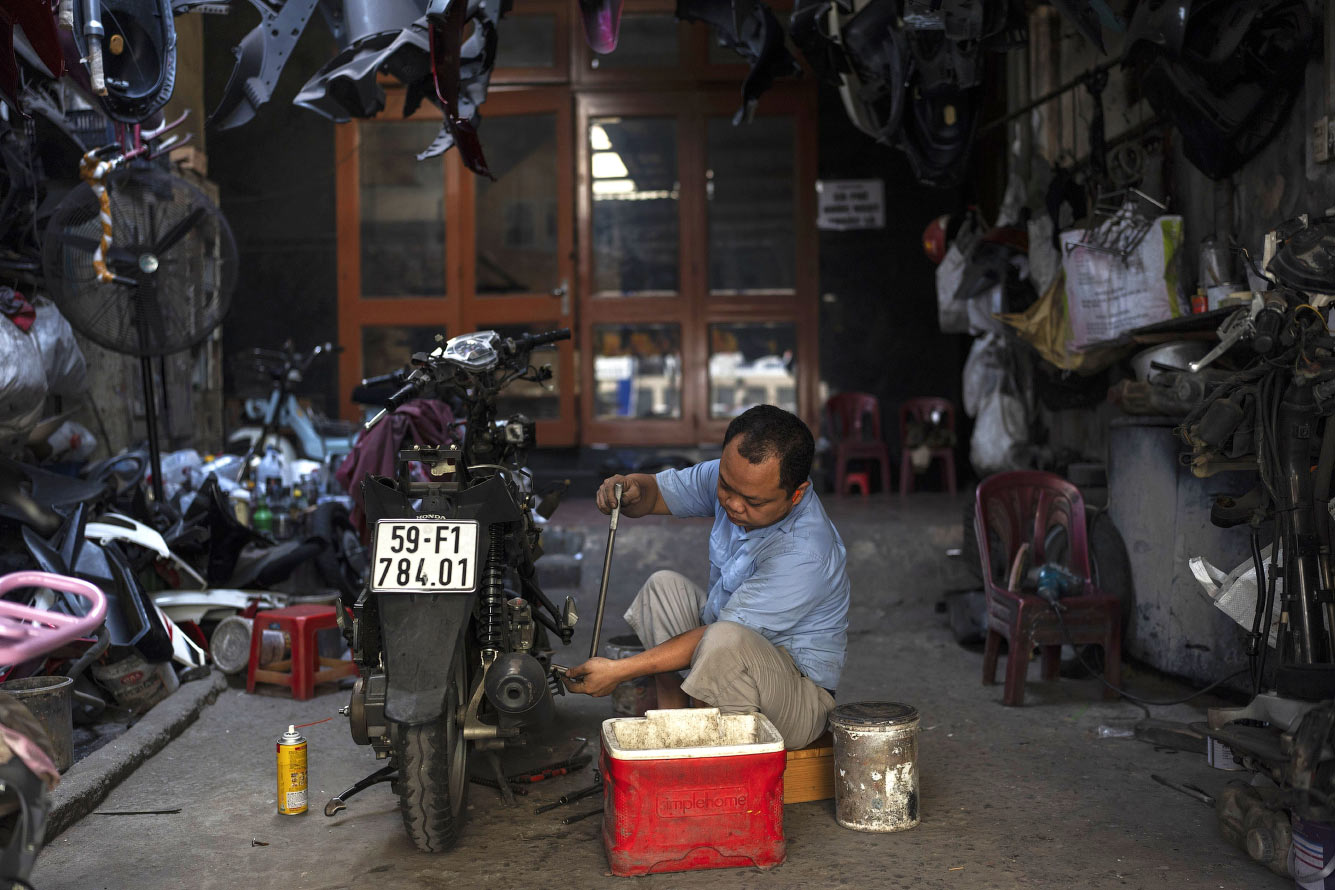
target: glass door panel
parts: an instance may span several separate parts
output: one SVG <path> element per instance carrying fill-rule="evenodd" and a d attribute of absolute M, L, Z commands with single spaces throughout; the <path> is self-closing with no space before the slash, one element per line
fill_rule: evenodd
<path fill-rule="evenodd" d="M 595 296 L 642 296 L 675 295 L 679 290 L 679 212 L 680 182 L 677 152 L 677 121 L 673 118 L 645 117 L 592 117 L 588 130 L 592 208 L 593 292 Z"/>
<path fill-rule="evenodd" d="M 435 121 L 377 123 L 360 127 L 359 176 L 361 298 L 412 297 L 444 297 L 446 292 L 445 209 L 444 166 L 439 160 L 418 161 L 415 154 L 435 137 L 440 125 Z"/>
<path fill-rule="evenodd" d="M 797 386 L 797 332 L 794 323 L 715 323 L 709 325 L 710 356 L 708 364 L 710 419 L 731 419 L 756 404 L 771 404 L 792 412 L 798 411 Z"/>
<path fill-rule="evenodd" d="M 681 327 L 675 324 L 638 324 L 610 325 L 598 324 L 593 326 L 595 396 L 594 415 L 597 420 L 662 419 L 678 419 L 682 417 L 682 368 Z"/>
<path fill-rule="evenodd" d="M 729 118 L 712 117 L 708 120 L 706 144 L 706 196 L 708 204 L 709 258 L 709 289 L 713 295 L 740 295 L 760 293 L 793 293 L 795 286 L 795 188 L 794 119 L 790 116 L 757 116 L 748 126 L 733 126 Z"/>
<path fill-rule="evenodd" d="M 560 286 L 559 227 L 556 118 L 554 114 L 498 117 L 487 121 L 488 160 L 496 181 L 476 179 L 475 220 L 476 294 L 483 296 L 550 292 Z"/>

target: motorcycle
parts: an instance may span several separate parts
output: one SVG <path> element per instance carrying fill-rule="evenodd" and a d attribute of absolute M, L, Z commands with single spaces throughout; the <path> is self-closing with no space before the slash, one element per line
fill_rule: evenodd
<path fill-rule="evenodd" d="M 331 802 L 325 813 L 332 816 L 348 797 L 377 782 L 391 781 L 397 790 L 404 826 L 419 850 L 442 853 L 457 842 L 465 816 L 470 750 L 485 754 L 499 773 L 496 753 L 524 732 L 542 726 L 554 717 L 553 691 L 562 691 L 549 657 L 551 635 L 569 645 L 578 615 L 569 596 L 559 610 L 539 587 L 534 566 L 542 551 L 535 512 L 546 518 L 555 510 L 555 496 L 538 500 L 525 457 L 535 443 L 534 422 L 522 414 L 497 419 L 497 395 L 516 379 L 542 383 L 552 377 L 550 366 L 535 367 L 529 362 L 535 349 L 571 337 L 568 328 L 510 339 L 486 330 L 452 338 L 430 353 L 413 356 L 413 370 L 368 428 L 408 401 L 423 396 L 453 399 L 464 415 L 462 441 L 401 449 L 394 478 L 370 475 L 362 483 L 372 557 L 365 585 L 350 612 L 340 607 L 339 620 L 360 672 L 345 710 L 354 742 L 373 747 L 377 757 L 392 763 Z"/>
<path fill-rule="evenodd" d="M 1258 469 L 1260 482 L 1249 493 L 1216 496 L 1211 521 L 1222 529 L 1250 525 L 1254 593 L 1246 651 L 1251 663 L 1251 701 L 1241 708 L 1210 708 L 1203 733 L 1253 776 L 1253 782 L 1224 789 L 1215 807 L 1224 835 L 1278 874 L 1298 876 L 1303 886 L 1319 886 L 1335 865 L 1296 872 L 1292 838 L 1301 819 L 1325 823 L 1335 818 L 1335 556 L 1335 485 L 1335 338 L 1319 306 L 1328 306 L 1335 273 L 1335 217 L 1295 220 L 1266 237 L 1277 248 L 1263 270 L 1255 267 L 1252 281 L 1269 285 L 1254 292 L 1251 304 L 1234 311 L 1219 328 L 1220 344 L 1189 369 L 1195 374 L 1227 355 L 1239 359 L 1236 369 L 1211 382 L 1209 391 L 1178 429 L 1192 453 L 1184 456 L 1197 476 L 1206 477 L 1222 470 Z M 1264 556 L 1264 529 L 1269 525 L 1269 557 Z"/>
<path fill-rule="evenodd" d="M 322 462 L 331 477 L 338 463 L 351 451 L 355 430 L 350 424 L 325 418 L 302 405 L 291 388 L 299 384 L 315 359 L 322 355 L 341 352 L 341 348 L 329 343 L 319 344 L 306 353 L 297 352 L 289 339 L 280 350 L 254 349 L 233 357 L 233 372 L 241 388 L 249 388 L 256 394 L 244 400 L 243 415 L 249 423 L 230 434 L 227 444 L 228 452 L 245 456 L 241 482 L 252 474 L 266 448 L 276 447 L 286 464 L 301 458 Z M 267 385 L 268 394 L 259 395 Z"/>

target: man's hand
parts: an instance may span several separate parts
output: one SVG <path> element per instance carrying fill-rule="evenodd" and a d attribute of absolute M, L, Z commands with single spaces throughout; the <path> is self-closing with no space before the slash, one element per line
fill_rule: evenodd
<path fill-rule="evenodd" d="M 666 507 L 657 508 L 660 501 L 657 485 L 652 475 L 641 474 L 617 475 L 606 478 L 596 493 L 596 503 L 600 511 L 607 515 L 611 514 L 616 503 L 615 492 L 615 484 L 622 484 L 621 514 L 628 518 L 637 518 L 653 512 L 667 513 Z"/>
<path fill-rule="evenodd" d="M 582 664 L 568 670 L 564 681 L 567 689 L 573 692 L 583 693 L 596 697 L 608 696 L 624 678 L 618 661 L 601 657 L 594 657 Z"/>

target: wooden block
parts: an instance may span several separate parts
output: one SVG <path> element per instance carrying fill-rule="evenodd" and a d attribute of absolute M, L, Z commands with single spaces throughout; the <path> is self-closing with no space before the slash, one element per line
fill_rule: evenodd
<path fill-rule="evenodd" d="M 834 799 L 834 753 L 832 735 L 827 731 L 806 747 L 788 751 L 783 783 L 785 804 Z"/>

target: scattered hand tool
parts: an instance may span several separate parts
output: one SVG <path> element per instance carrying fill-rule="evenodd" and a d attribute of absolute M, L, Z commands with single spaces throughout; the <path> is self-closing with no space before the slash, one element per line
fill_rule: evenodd
<path fill-rule="evenodd" d="M 572 773 L 589 765 L 593 758 L 589 755 L 575 757 L 546 766 L 530 769 L 520 773 L 506 776 L 506 782 L 511 783 L 533 783 Z"/>
<path fill-rule="evenodd" d="M 182 812 L 182 808 L 174 808 L 172 809 L 146 810 L 114 811 L 95 811 L 94 815 L 115 816 L 142 815 L 165 815 L 178 814 Z"/>
<path fill-rule="evenodd" d="M 470 782 L 498 790 L 500 789 L 500 784 L 494 779 L 487 777 L 474 775 L 470 777 Z M 522 796 L 529 795 L 529 789 L 522 786 L 518 786 L 508 781 L 506 782 L 512 793 Z"/>
<path fill-rule="evenodd" d="M 1162 785 L 1181 792 L 1211 807 L 1215 807 L 1215 798 L 1195 785 L 1175 782 L 1157 774 L 1151 774 L 1151 778 Z"/>
<path fill-rule="evenodd" d="M 597 657 L 604 614 L 614 542 L 619 520 L 623 487 L 622 483 L 615 483 L 614 488 L 614 502 L 611 514 L 607 546 L 603 566 L 589 658 Z"/>
<path fill-rule="evenodd" d="M 593 785 L 561 796 L 557 801 L 537 807 L 535 813 L 540 814 L 570 803 L 601 793 L 603 785 L 600 771 L 595 769 L 594 774 L 595 781 Z"/>
<path fill-rule="evenodd" d="M 602 807 L 583 813 L 568 817 L 562 820 L 562 824 L 567 825 L 593 817 L 603 815 L 604 811 Z"/>

